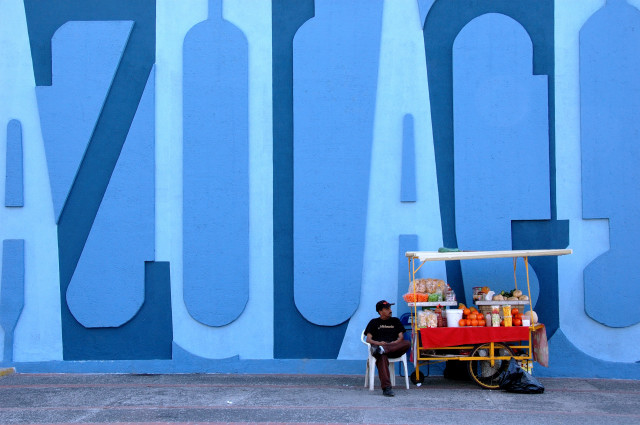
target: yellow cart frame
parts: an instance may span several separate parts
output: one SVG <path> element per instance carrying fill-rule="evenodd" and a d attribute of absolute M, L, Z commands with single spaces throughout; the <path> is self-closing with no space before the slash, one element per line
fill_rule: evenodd
<path fill-rule="evenodd" d="M 437 305 L 450 306 L 458 303 L 440 302 L 416 302 L 408 303 L 411 309 L 412 339 L 415 371 L 412 375 L 412 381 L 419 386 L 424 378 L 420 373 L 420 366 L 434 362 L 441 362 L 449 360 L 458 360 L 468 362 L 468 369 L 471 376 L 477 384 L 484 388 L 494 389 L 499 387 L 497 379 L 500 374 L 506 367 L 511 358 L 521 361 L 525 360 L 532 361 L 532 332 L 543 326 L 532 323 L 529 327 L 528 341 L 523 341 L 506 343 L 502 342 L 487 342 L 481 344 L 422 348 L 420 344 L 420 334 L 417 322 L 417 307 L 432 307 Z M 409 265 L 409 276 L 415 295 L 415 284 L 416 274 L 425 263 L 432 261 L 449 261 L 500 258 L 513 258 L 515 288 L 517 289 L 516 268 L 518 258 L 523 258 L 526 272 L 528 301 L 529 306 L 532 311 L 532 305 L 529 278 L 528 263 L 528 257 L 547 256 L 558 256 L 572 254 L 572 249 L 547 249 L 541 250 L 481 251 L 465 251 L 445 252 L 415 251 L 405 252 Z M 484 304 L 499 305 L 513 304 L 512 301 L 491 301 Z"/>

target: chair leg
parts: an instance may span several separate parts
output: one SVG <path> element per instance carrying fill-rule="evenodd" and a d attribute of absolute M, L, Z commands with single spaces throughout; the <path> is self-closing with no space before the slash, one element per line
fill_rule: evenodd
<path fill-rule="evenodd" d="M 369 364 L 369 360 L 367 360 L 366 369 L 365 374 L 364 387 L 367 387 L 369 378 L 370 368 Z"/>
<path fill-rule="evenodd" d="M 396 381 L 395 376 L 395 363 L 391 363 L 390 361 L 389 365 L 390 377 L 391 385 L 394 386 L 395 386 L 396 383 L 394 382 Z"/>
<path fill-rule="evenodd" d="M 369 390 L 372 391 L 374 390 L 375 367 L 375 359 L 374 359 L 369 362 Z"/>
<path fill-rule="evenodd" d="M 408 370 L 407 361 L 405 357 L 402 362 L 404 367 L 404 371 L 405 379 L 406 389 L 409 389 L 409 381 Z"/>

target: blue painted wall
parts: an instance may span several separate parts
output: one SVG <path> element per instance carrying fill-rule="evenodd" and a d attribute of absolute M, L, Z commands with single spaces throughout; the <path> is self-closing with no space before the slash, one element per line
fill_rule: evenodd
<path fill-rule="evenodd" d="M 531 259 L 530 270 L 535 309 L 548 329 L 552 366 L 534 369 L 538 375 L 640 378 L 638 278 L 630 253 L 639 224 L 637 186 L 638 129 L 640 0 L 184 0 L 0 1 L 0 68 L 8 71 L 0 81 L 1 161 L 0 237 L 3 241 L 0 324 L 4 333 L 1 365 L 33 372 L 225 372 L 362 373 L 365 350 L 358 337 L 382 297 L 396 303 L 397 316 L 408 311 L 401 298 L 409 283 L 405 250 L 435 250 L 441 246 L 475 249 L 573 248 L 572 257 Z M 426 264 L 421 276 L 446 279 L 463 302 L 469 299 L 473 285 L 487 284 L 499 290 L 512 287 L 512 263 L 490 262 Z"/>
<path fill-rule="evenodd" d="M 640 11 L 623 1 L 609 1 L 606 6 L 591 17 L 580 31 L 581 130 L 583 219 L 608 219 L 610 230 L 610 250 L 592 261 L 584 271 L 585 287 L 585 310 L 590 317 L 606 326 L 617 327 L 627 327 L 640 323 L 640 311 L 634 308 L 635 300 L 640 299 L 640 275 L 624 265 L 632 261 L 631 249 L 637 237 L 635 226 L 631 225 L 640 219 L 636 202 L 638 187 L 636 183 L 640 175 L 635 165 L 640 154 L 640 149 L 635 142 L 640 126 L 639 121 L 640 99 L 633 94 L 640 92 L 640 81 L 632 70 L 640 65 L 640 35 L 636 31 L 640 23 Z M 610 281 L 609 289 L 604 293 L 598 288 L 603 280 Z M 603 164 L 618 164 L 607 172 L 602 172 Z M 624 299 L 618 296 L 625 292 Z"/>
<path fill-rule="evenodd" d="M 2 248 L 2 273 L 0 281 L 0 324 L 4 333 L 4 351 L 3 358 L 9 361 L 13 360 L 14 333 L 18 320 L 24 308 L 25 267 L 24 261 L 25 253 L 24 240 L 4 240 Z"/>
<path fill-rule="evenodd" d="M 239 28 L 222 18 L 222 0 L 211 0 L 208 7 L 209 18 L 191 29 L 184 40 L 183 89 L 184 112 L 183 163 L 183 204 L 184 300 L 191 316 L 199 322 L 211 326 L 223 326 L 237 319 L 245 309 L 249 295 L 249 262 L 240 260 L 249 255 L 249 180 L 248 97 L 248 49 L 246 37 Z"/>
<path fill-rule="evenodd" d="M 512 18 L 499 13 L 489 13 L 475 18 L 465 26 L 455 39 L 453 47 L 454 182 L 456 235 L 459 246 L 474 249 L 502 250 L 512 248 L 511 222 L 515 219 L 549 219 L 549 150 L 547 92 L 547 77 L 533 75 L 533 45 L 525 28 Z M 508 261 L 495 259 L 481 262 L 470 261 L 461 263 L 466 299 L 470 299 L 472 287 L 487 284 L 496 291 L 513 289 L 513 271 Z M 533 306 L 538 300 L 538 280 L 534 271 L 530 270 Z M 526 279 L 525 266 L 521 263 L 516 277 L 521 289 Z"/>

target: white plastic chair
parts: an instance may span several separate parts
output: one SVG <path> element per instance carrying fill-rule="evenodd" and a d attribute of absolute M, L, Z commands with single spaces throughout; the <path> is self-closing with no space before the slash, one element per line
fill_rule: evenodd
<path fill-rule="evenodd" d="M 366 369 L 364 386 L 369 385 L 369 390 L 374 391 L 374 383 L 376 364 L 376 358 L 371 353 L 371 344 L 366 342 L 366 335 L 362 331 L 361 338 L 361 342 L 367 346 L 367 350 L 368 356 Z M 389 358 L 390 378 L 392 386 L 395 386 L 395 363 L 402 362 L 404 367 L 404 373 L 406 388 L 409 389 L 409 380 L 407 362 L 407 355 L 406 353 L 397 358 Z"/>

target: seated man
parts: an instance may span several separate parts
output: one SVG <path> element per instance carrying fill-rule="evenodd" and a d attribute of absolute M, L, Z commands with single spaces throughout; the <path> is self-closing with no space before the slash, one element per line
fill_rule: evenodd
<path fill-rule="evenodd" d="M 372 319 L 367 326 L 364 332 L 366 336 L 366 342 L 371 344 L 371 351 L 376 360 L 376 364 L 381 385 L 384 395 L 390 397 L 394 396 L 391 385 L 389 372 L 389 358 L 396 358 L 401 356 L 408 351 L 411 345 L 410 341 L 404 340 L 404 335 L 405 329 L 400 320 L 392 315 L 391 307 L 395 303 L 390 303 L 384 300 L 380 300 L 376 305 L 376 310 L 380 317 Z"/>

